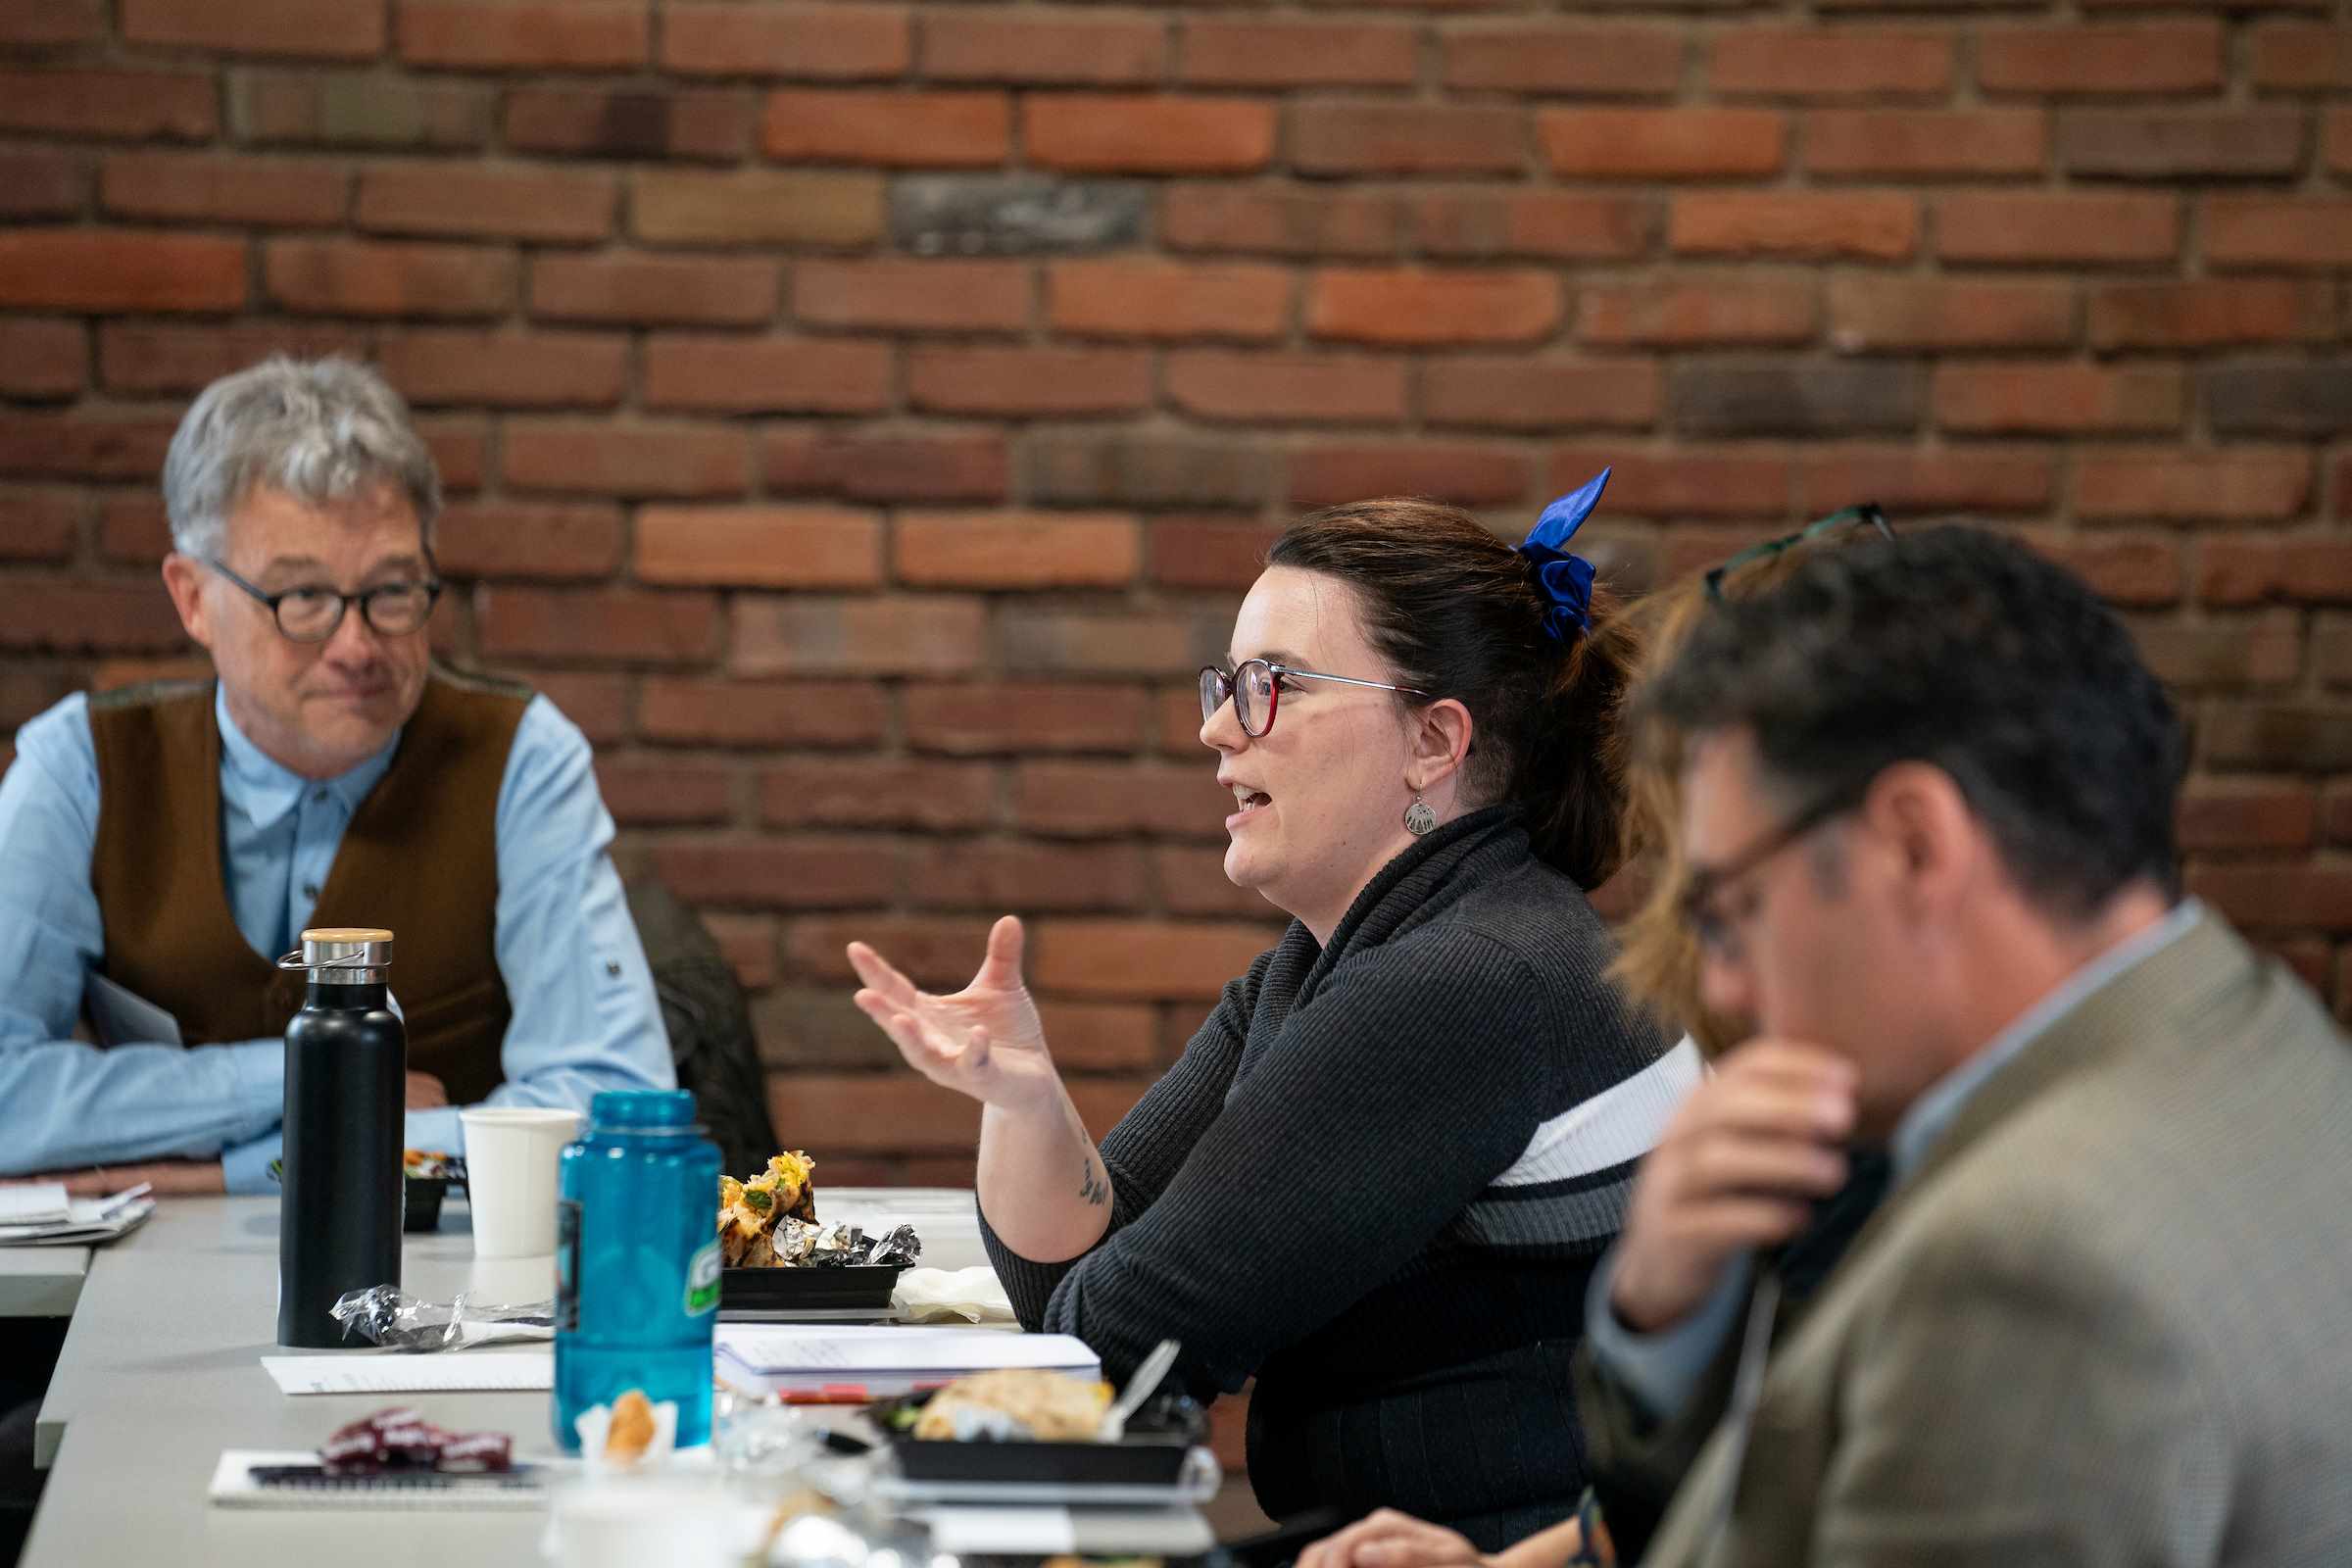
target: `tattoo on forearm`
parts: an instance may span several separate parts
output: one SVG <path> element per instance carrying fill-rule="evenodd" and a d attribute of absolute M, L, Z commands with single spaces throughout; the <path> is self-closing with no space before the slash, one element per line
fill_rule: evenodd
<path fill-rule="evenodd" d="M 1105 1173 L 1100 1173 L 1094 1152 L 1090 1149 L 1082 1158 L 1082 1179 L 1079 1195 L 1090 1205 L 1101 1206 L 1108 1200 L 1110 1190 Z"/>

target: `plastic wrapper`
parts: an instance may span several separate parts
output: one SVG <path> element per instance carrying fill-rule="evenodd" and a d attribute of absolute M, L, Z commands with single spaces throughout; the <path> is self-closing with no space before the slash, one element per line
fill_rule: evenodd
<path fill-rule="evenodd" d="M 373 1413 L 337 1430 L 319 1449 L 321 1464 L 330 1475 L 366 1475 L 401 1471 L 502 1472 L 512 1468 L 511 1437 L 502 1433 L 456 1434 L 430 1423 L 412 1407 L 393 1407 Z"/>
<path fill-rule="evenodd" d="M 331 1316 L 342 1324 L 346 1338 L 358 1337 L 392 1350 L 421 1352 L 514 1341 L 545 1341 L 553 1339 L 554 1301 L 514 1304 L 476 1303 L 462 1294 L 449 1303 L 423 1301 L 389 1284 L 344 1294 L 329 1310 Z"/>

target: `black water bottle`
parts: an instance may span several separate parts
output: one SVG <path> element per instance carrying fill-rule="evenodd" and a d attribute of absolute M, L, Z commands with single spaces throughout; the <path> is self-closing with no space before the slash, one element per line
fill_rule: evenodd
<path fill-rule="evenodd" d="M 344 1293 L 401 1281 L 406 1048 L 404 1025 L 389 1007 L 385 975 L 391 960 L 393 932 L 379 929 L 314 929 L 303 932 L 301 954 L 279 960 L 282 968 L 308 970 L 306 1001 L 286 1031 L 277 1340 L 285 1347 L 329 1348 L 349 1343 L 329 1310 Z"/>

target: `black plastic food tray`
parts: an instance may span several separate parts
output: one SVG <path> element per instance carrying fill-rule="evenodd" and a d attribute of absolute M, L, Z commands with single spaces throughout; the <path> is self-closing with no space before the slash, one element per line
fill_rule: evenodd
<path fill-rule="evenodd" d="M 1205 1419 L 1198 1404 L 1182 1396 L 1164 1396 L 1148 1404 L 1130 1421 L 1125 1439 L 1119 1444 L 1001 1441 L 929 1441 L 893 1431 L 891 1439 L 904 1478 L 910 1482 L 1174 1486 L 1180 1481 L 1187 1452 L 1204 1439 Z M 888 1431 L 890 1409 L 920 1406 L 929 1396 L 926 1393 L 877 1407 L 872 1414 Z"/>
<path fill-rule="evenodd" d="M 866 1309 L 887 1313 L 896 1284 L 906 1265 L 866 1265 L 832 1267 L 790 1266 L 725 1269 L 722 1273 L 721 1310 L 809 1311 Z"/>

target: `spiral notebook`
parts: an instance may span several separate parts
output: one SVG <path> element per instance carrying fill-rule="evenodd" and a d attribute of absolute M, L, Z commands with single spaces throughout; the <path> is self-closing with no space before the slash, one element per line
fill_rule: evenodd
<path fill-rule="evenodd" d="M 232 1508 L 482 1509 L 536 1509 L 544 1504 L 550 1475 L 547 1465 L 521 1464 L 507 1472 L 477 1474 L 391 1473 L 368 1476 L 327 1476 L 313 1451 L 223 1450 L 207 1491 L 213 1505 Z"/>
<path fill-rule="evenodd" d="M 743 1391 L 793 1396 L 824 1395 L 841 1400 L 881 1398 L 941 1385 L 970 1373 L 1006 1368 L 1045 1369 L 1092 1379 L 1101 1372 L 1098 1355 L 1080 1341 L 1065 1335 L 1009 1333 L 1000 1329 L 965 1327 L 753 1326 L 721 1323 L 716 1330 L 716 1370 L 721 1380 Z"/>
<path fill-rule="evenodd" d="M 545 1349 L 513 1351 L 473 1350 L 421 1354 L 379 1352 L 333 1352 L 310 1355 L 263 1355 L 260 1362 L 284 1395 L 397 1394 L 439 1392 L 538 1392 L 553 1388 L 553 1356 Z"/>

